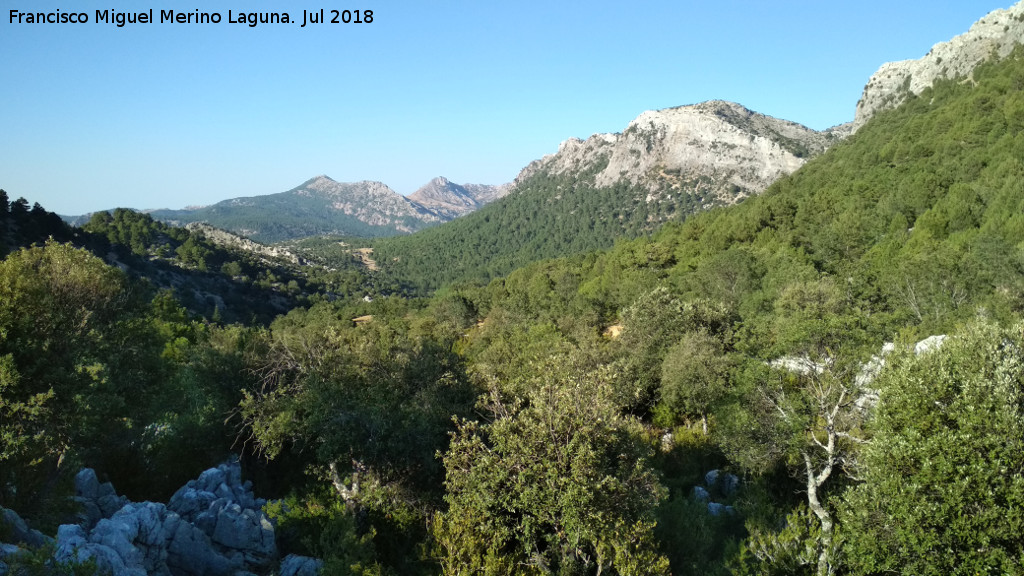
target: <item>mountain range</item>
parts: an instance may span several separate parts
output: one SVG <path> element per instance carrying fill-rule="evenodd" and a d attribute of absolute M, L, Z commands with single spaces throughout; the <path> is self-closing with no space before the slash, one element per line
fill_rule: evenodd
<path fill-rule="evenodd" d="M 341 183 L 321 174 L 283 193 L 230 199 L 209 206 L 179 210 L 154 210 L 152 217 L 173 225 L 202 222 L 266 243 L 319 235 L 375 237 L 407 234 L 469 214 L 510 193 L 528 191 L 537 174 L 555 177 L 585 174 L 594 181 L 587 185 L 598 190 L 622 185 L 644 191 L 642 202 L 657 205 L 660 215 L 650 221 L 654 223 L 716 205 L 729 204 L 762 190 L 782 174 L 788 174 L 850 132 L 848 124 L 821 132 L 791 122 L 756 113 L 734 102 L 710 101 L 694 105 L 644 112 L 627 126 L 622 133 L 594 135 L 585 140 L 571 138 L 563 142 L 556 153 L 528 164 L 512 183 L 503 185 L 457 184 L 438 176 L 406 198 L 379 182 Z"/>
<path fill-rule="evenodd" d="M 415 205 L 420 206 L 446 220 L 450 220 L 469 213 L 507 194 L 512 185 L 508 184 L 497 186 L 474 184 L 459 185 L 452 182 L 443 177 L 437 177 L 408 196 L 408 200 Z"/>
<path fill-rule="evenodd" d="M 436 178 L 407 198 L 380 182 L 370 181 L 340 183 L 323 174 L 310 179 L 290 190 L 274 194 L 228 199 L 209 206 L 177 210 L 154 210 L 149 212 L 154 218 L 173 225 L 203 222 L 265 243 L 321 235 L 374 237 L 413 232 L 460 216 L 502 196 L 509 187 L 471 184 L 461 185 L 453 183 L 442 177 Z"/>
<path fill-rule="evenodd" d="M 667 221 L 680 221 L 697 212 L 730 204 L 759 193 L 783 175 L 790 174 L 850 134 L 849 123 L 821 131 L 754 112 L 733 102 L 710 101 L 697 104 L 645 112 L 629 123 L 621 133 L 596 134 L 584 140 L 572 138 L 561 143 L 557 152 L 530 163 L 516 178 L 511 191 L 500 200 L 445 225 L 409 236 L 377 239 L 373 246 L 384 271 L 400 278 L 417 278 L 420 290 L 429 291 L 446 282 L 462 278 L 489 279 L 532 261 L 606 248 L 619 239 L 646 235 Z"/>
<path fill-rule="evenodd" d="M 512 183 L 498 186 L 457 184 L 439 176 L 405 198 L 381 182 L 341 183 L 320 175 L 289 191 L 269 195 L 237 198 L 194 209 L 152 211 L 153 217 L 171 224 L 202 222 L 266 243 L 322 235 L 374 238 L 405 235 L 430 228 L 413 238 L 376 239 L 375 246 L 392 268 L 430 263 L 448 279 L 467 276 L 492 277 L 531 260 L 608 247 L 617 238 L 646 234 L 666 221 L 681 220 L 696 212 L 731 204 L 758 193 L 849 136 L 877 114 L 921 93 L 937 79 L 969 76 L 973 67 L 990 55 L 1004 55 L 1024 37 L 1024 8 L 1019 4 L 1007 10 L 997 10 L 978 21 L 967 33 L 933 47 L 922 59 L 883 64 L 867 83 L 852 122 L 821 131 L 752 111 L 739 104 L 718 100 L 641 113 L 620 132 L 564 140 L 556 152 L 527 164 Z"/>

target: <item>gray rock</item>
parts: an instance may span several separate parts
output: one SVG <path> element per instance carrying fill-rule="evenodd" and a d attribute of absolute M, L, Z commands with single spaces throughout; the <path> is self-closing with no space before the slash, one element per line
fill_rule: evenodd
<path fill-rule="evenodd" d="M 76 501 L 81 507 L 79 514 L 79 521 L 86 529 L 91 529 L 102 519 L 110 517 L 130 502 L 124 496 L 118 496 L 111 482 L 100 484 L 93 469 L 85 468 L 76 475 L 75 480 Z"/>
<path fill-rule="evenodd" d="M 138 533 L 138 523 L 130 521 L 134 518 L 122 516 L 116 520 L 112 519 L 102 519 L 90 533 L 88 539 L 89 544 L 99 545 L 113 550 L 125 566 L 142 566 L 142 553 L 133 545 Z"/>
<path fill-rule="evenodd" d="M 692 496 L 694 499 L 707 502 L 710 501 L 711 497 L 708 491 L 704 488 L 700 486 L 694 486 Z"/>
<path fill-rule="evenodd" d="M 212 492 L 195 489 L 186 485 L 175 493 L 168 504 L 168 508 L 184 518 L 192 520 L 199 514 L 207 510 L 212 503 L 218 498 Z"/>
<path fill-rule="evenodd" d="M 722 474 L 719 470 L 715 469 L 708 472 L 705 476 L 705 483 L 709 488 L 718 490 L 723 496 L 730 496 L 734 494 L 738 488 L 739 484 L 739 478 L 731 473 Z"/>
<path fill-rule="evenodd" d="M 5 558 L 17 554 L 22 550 L 17 546 L 12 544 L 0 543 L 0 558 Z"/>
<path fill-rule="evenodd" d="M 84 521 L 80 524 L 60 526 L 54 558 L 63 562 L 95 561 L 101 570 L 115 576 L 240 576 L 256 573 L 266 573 L 277 556 L 273 524 L 256 504 L 263 501 L 252 496 L 251 483 L 242 483 L 240 466 L 235 462 L 208 469 L 176 493 L 168 505 L 149 502 L 133 503 L 117 495 L 110 483 L 100 484 L 92 470 L 83 470 L 76 478 L 76 500 L 82 504 Z M 12 511 L 10 523 L 23 532 L 28 528 Z"/>
<path fill-rule="evenodd" d="M 167 564 L 173 574 L 197 576 L 228 574 L 241 568 L 240 562 L 237 566 L 226 558 L 215 552 L 212 543 L 209 538 L 204 532 L 193 525 L 183 521 L 179 521 L 174 524 L 174 531 L 169 538 L 169 544 L 167 550 Z"/>
<path fill-rule="evenodd" d="M 281 576 L 317 576 L 323 564 L 321 560 L 309 557 L 289 554 L 281 563 L 278 573 Z"/>
<path fill-rule="evenodd" d="M 100 484 L 97 493 L 97 499 L 102 499 L 108 497 L 118 497 L 112 483 L 108 482 L 106 483 Z"/>
<path fill-rule="evenodd" d="M 724 495 L 731 496 L 736 493 L 739 486 L 740 481 L 738 477 L 730 473 L 728 473 L 719 478 L 720 487 Z"/>
<path fill-rule="evenodd" d="M 6 526 L 9 533 L 6 539 L 12 544 L 23 544 L 30 548 L 38 548 L 53 541 L 53 539 L 46 536 L 37 530 L 30 529 L 26 522 L 13 510 L 0 507 L 0 525 Z"/>
<path fill-rule="evenodd" d="M 783 175 L 792 173 L 811 157 L 819 154 L 844 135 L 840 132 L 819 132 L 798 124 L 757 113 L 733 102 L 714 100 L 686 106 L 643 112 L 620 133 L 594 134 L 586 140 L 571 138 L 561 143 L 556 153 L 534 161 L 521 171 L 515 181 L 517 185 L 542 170 L 554 174 L 573 174 L 589 169 L 595 170 L 594 183 L 596 187 L 610 187 L 620 183 L 648 192 L 643 198 L 648 205 L 672 200 L 665 187 L 700 180 L 708 184 L 701 191 L 707 206 L 733 203 L 745 197 L 758 194 Z"/>
<path fill-rule="evenodd" d="M 223 467 L 213 468 L 204 471 L 196 481 L 196 487 L 206 491 L 215 493 L 217 488 L 227 480 L 227 475 Z"/>
<path fill-rule="evenodd" d="M 707 507 L 708 513 L 712 516 L 731 516 L 735 514 L 735 509 L 731 506 L 727 506 L 720 503 L 712 502 L 708 502 Z"/>
<path fill-rule="evenodd" d="M 127 498 L 118 496 L 115 494 L 108 494 L 102 496 L 96 500 L 96 504 L 101 512 L 104 518 L 110 517 L 123 508 L 128 502 Z"/>
<path fill-rule="evenodd" d="M 947 338 L 947 335 L 934 335 L 917 342 L 914 348 L 914 355 L 920 355 L 925 354 L 939 349 Z"/>
<path fill-rule="evenodd" d="M 72 549 L 86 543 L 87 541 L 87 535 L 84 529 L 79 524 L 69 524 L 59 526 L 56 542 L 57 546 L 55 556 L 59 560 L 68 555 Z"/>
<path fill-rule="evenodd" d="M 146 576 L 146 571 L 137 561 L 129 565 L 117 550 L 103 543 L 87 540 L 85 530 L 79 525 L 63 525 L 58 528 L 57 546 L 53 559 L 63 563 L 74 562 L 78 563 L 90 560 L 95 561 L 99 570 L 115 576 Z M 122 547 L 121 535 L 115 535 L 121 529 L 116 526 L 109 526 L 104 529 L 102 539 Z M 106 518 L 101 522 L 109 522 Z"/>
<path fill-rule="evenodd" d="M 79 524 L 87 528 L 93 528 L 104 516 L 103 512 L 95 500 L 80 498 L 76 497 L 75 501 L 81 506 L 78 515 Z"/>
<path fill-rule="evenodd" d="M 222 509 L 218 513 L 212 539 L 216 543 L 227 548 L 239 551 L 246 555 L 247 559 L 259 565 L 265 565 L 276 556 L 276 544 L 274 538 L 274 529 L 268 518 L 262 512 L 251 509 L 242 509 L 238 504 L 232 504 Z"/>
<path fill-rule="evenodd" d="M 94 470 L 90 468 L 84 468 L 75 476 L 75 486 L 76 496 L 91 500 L 98 498 L 99 494 L 99 482 Z"/>

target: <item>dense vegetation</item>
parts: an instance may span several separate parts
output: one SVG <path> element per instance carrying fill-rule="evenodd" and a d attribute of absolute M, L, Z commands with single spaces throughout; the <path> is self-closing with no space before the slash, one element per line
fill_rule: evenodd
<path fill-rule="evenodd" d="M 618 242 L 611 249 L 529 264 L 486 283 L 480 279 L 519 264 L 511 259 L 490 270 L 481 262 L 428 277 L 409 266 L 404 283 L 425 288 L 459 277 L 427 298 L 311 299 L 265 326 L 221 326 L 187 314 L 167 291 L 153 291 L 81 249 L 54 241 L 11 252 L 0 266 L 0 502 L 42 522 L 63 517 L 68 474 L 81 464 L 92 465 L 138 497 L 156 495 L 225 454 L 236 436 L 263 493 L 284 498 L 270 507 L 281 528 L 282 549 L 321 556 L 331 574 L 960 574 L 1024 572 L 1024 540 L 1021 536 L 1024 310 L 1024 55 L 979 66 L 970 81 L 946 81 L 869 122 L 858 133 L 756 198 L 663 227 L 651 237 Z M 948 335 L 916 350 L 913 343 L 938 333 Z M 377 243 L 375 257 L 390 262 L 389 248 Z"/>
<path fill-rule="evenodd" d="M 692 193 L 679 194 L 670 202 L 646 202 L 648 192 L 622 182 L 610 187 L 595 187 L 593 178 L 608 163 L 605 159 L 581 172 L 555 174 L 542 170 L 518 184 L 512 194 L 443 226 L 428 229 L 411 236 L 399 236 L 377 240 L 372 244 L 386 276 L 403 280 L 416 293 L 423 294 L 453 280 L 472 279 L 487 281 L 533 261 L 571 254 L 579 254 L 611 247 L 616 239 L 633 238 L 651 231 L 665 221 L 680 220 L 705 202 L 700 193 L 700 183 L 693 183 Z"/>

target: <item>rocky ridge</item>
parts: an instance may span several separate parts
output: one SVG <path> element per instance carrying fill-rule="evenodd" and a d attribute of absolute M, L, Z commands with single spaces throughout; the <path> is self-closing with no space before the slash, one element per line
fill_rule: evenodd
<path fill-rule="evenodd" d="M 994 54 L 1003 57 L 1009 54 L 1018 43 L 1024 42 L 1024 2 L 1020 2 L 1009 8 L 995 10 L 979 20 L 965 33 L 945 42 L 938 43 L 921 59 L 890 62 L 882 65 L 869 80 L 857 105 L 853 129 L 857 130 L 874 115 L 881 111 L 895 108 L 912 94 L 918 95 L 938 79 L 947 78 L 969 77 L 972 71 L 978 64 Z"/>
<path fill-rule="evenodd" d="M 630 123 L 622 133 L 596 134 L 585 140 L 574 138 L 562 142 L 557 153 L 533 162 L 520 173 L 515 182 L 519 184 L 542 170 L 555 174 L 595 170 L 594 187 L 611 187 L 622 181 L 648 191 L 647 202 L 675 192 L 700 192 L 710 204 L 731 203 L 760 192 L 782 175 L 793 172 L 810 158 L 819 154 L 849 133 L 846 125 L 820 132 L 793 122 L 778 119 L 752 111 L 736 103 L 715 100 L 687 106 L 644 112 Z"/>
<path fill-rule="evenodd" d="M 404 197 L 381 182 L 365 181 L 350 183 L 339 182 L 321 174 L 288 191 L 269 195 L 235 198 L 192 210 L 154 210 L 149 212 L 154 218 L 178 226 L 199 222 L 262 242 L 270 242 L 321 235 L 382 236 L 413 232 L 428 226 L 444 222 L 471 211 L 502 195 L 508 186 L 468 185 L 464 187 L 439 177 L 419 190 L 415 197 Z"/>
<path fill-rule="evenodd" d="M 461 185 L 454 183 L 443 177 L 437 177 L 407 197 L 409 201 L 441 217 L 449 220 L 476 210 L 484 205 L 505 195 L 510 189 L 510 185 L 493 186 L 489 185 L 471 184 Z"/>
<path fill-rule="evenodd" d="M 400 232 L 412 232 L 414 227 L 405 223 L 405 219 L 411 219 L 428 224 L 442 221 L 442 217 L 411 203 L 405 198 L 381 182 L 365 181 L 354 183 L 341 183 L 321 174 L 289 192 L 298 196 L 318 196 L 328 199 L 330 209 L 352 216 L 363 222 L 372 226 L 393 227 Z"/>
<path fill-rule="evenodd" d="M 223 246 L 242 250 L 258 256 L 265 262 L 276 260 L 284 260 L 295 265 L 305 265 L 305 260 L 285 248 L 278 246 L 269 246 L 258 243 L 230 232 L 216 228 L 203 222 L 188 223 L 185 228 L 191 232 L 199 232 L 210 242 Z"/>

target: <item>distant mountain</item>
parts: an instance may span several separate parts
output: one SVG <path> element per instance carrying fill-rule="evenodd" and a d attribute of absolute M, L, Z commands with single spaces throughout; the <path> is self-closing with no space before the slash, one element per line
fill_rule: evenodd
<path fill-rule="evenodd" d="M 643 113 L 618 134 L 597 134 L 585 140 L 573 138 L 562 143 L 556 153 L 533 162 L 520 172 L 511 191 L 499 201 L 450 223 L 406 237 L 376 241 L 374 249 L 382 268 L 400 278 L 423 278 L 419 289 L 427 290 L 459 278 L 491 278 L 531 261 L 609 247 L 618 238 L 646 234 L 666 221 L 682 219 L 695 212 L 715 206 L 727 205 L 760 192 L 781 176 L 792 172 L 849 133 L 849 124 L 821 132 L 791 122 L 760 114 L 732 102 L 710 101 L 704 103 Z M 435 180 L 422 195 L 439 198 L 452 207 L 469 203 L 458 191 Z"/>
<path fill-rule="evenodd" d="M 978 64 L 994 55 L 1001 57 L 1007 56 L 1017 44 L 1024 43 L 1024 3 L 1018 3 L 1011 7 L 993 11 L 972 25 L 968 31 L 948 41 L 936 44 L 924 57 L 916 60 L 905 60 L 883 64 L 870 79 L 857 106 L 853 129 L 858 129 L 877 112 L 894 108 L 906 100 L 911 94 L 918 95 L 938 79 L 947 78 L 968 77 Z"/>
<path fill-rule="evenodd" d="M 174 225 L 202 222 L 266 243 L 319 235 L 333 235 L 375 237 L 413 232 L 438 223 L 444 222 L 486 203 L 487 194 L 493 194 L 493 187 L 483 187 L 473 192 L 440 178 L 431 183 L 442 181 L 460 190 L 463 200 L 455 200 L 454 192 L 446 195 L 439 189 L 444 187 L 438 184 L 436 193 L 424 191 L 421 202 L 401 195 L 382 183 L 370 181 L 343 184 L 321 174 L 290 190 L 277 194 L 229 199 L 210 206 L 181 210 L 156 210 L 149 213 L 155 218 Z"/>
<path fill-rule="evenodd" d="M 497 186 L 473 184 L 461 185 L 453 183 L 443 177 L 439 177 L 432 180 L 412 194 L 408 196 L 409 200 L 440 216 L 449 220 L 469 213 L 476 210 L 484 205 L 505 195 L 511 188 L 511 184 Z"/>

